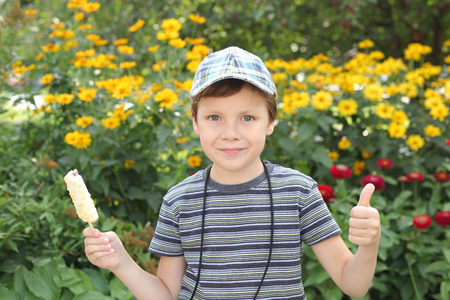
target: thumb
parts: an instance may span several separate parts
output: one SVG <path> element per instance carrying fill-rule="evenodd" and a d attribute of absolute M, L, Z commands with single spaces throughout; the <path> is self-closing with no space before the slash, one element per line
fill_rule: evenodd
<path fill-rule="evenodd" d="M 373 184 L 369 183 L 363 189 L 360 195 L 358 206 L 362 206 L 369 207 L 370 205 L 370 200 L 375 190 L 375 186 Z"/>

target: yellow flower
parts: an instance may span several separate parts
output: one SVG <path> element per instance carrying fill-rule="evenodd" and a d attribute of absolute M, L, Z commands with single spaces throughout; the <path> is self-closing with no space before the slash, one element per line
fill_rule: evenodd
<path fill-rule="evenodd" d="M 342 150 L 344 150 L 350 147 L 351 146 L 351 142 L 345 137 L 344 137 L 339 141 L 338 146 L 338 148 Z"/>
<path fill-rule="evenodd" d="M 425 143 L 425 140 L 419 135 L 411 135 L 407 138 L 406 143 L 412 150 L 416 151 L 423 147 Z"/>
<path fill-rule="evenodd" d="M 299 92 L 294 92 L 286 94 L 283 97 L 283 103 L 282 110 L 287 112 L 291 114 L 295 114 L 297 109 L 302 107 L 306 107 L 309 103 L 310 101 L 310 97 L 309 93 L 305 92 L 297 93 Z"/>
<path fill-rule="evenodd" d="M 272 75 L 273 80 L 276 85 L 285 85 L 287 82 L 288 77 L 287 73 L 281 72 L 277 72 Z"/>
<path fill-rule="evenodd" d="M 83 101 L 90 102 L 96 97 L 97 91 L 95 88 L 91 88 L 87 89 L 84 87 L 82 87 L 79 89 L 78 98 Z"/>
<path fill-rule="evenodd" d="M 311 102 L 312 107 L 318 110 L 322 111 L 327 109 L 331 106 L 333 102 L 333 98 L 331 93 L 323 91 L 319 91 L 312 96 L 312 104 Z"/>
<path fill-rule="evenodd" d="M 328 158 L 329 156 L 330 160 L 334 162 L 337 161 L 340 155 L 338 152 L 334 151 L 328 153 Z"/>
<path fill-rule="evenodd" d="M 169 32 L 163 32 L 157 33 L 157 37 L 155 37 L 159 40 L 166 40 L 175 39 L 179 37 L 179 35 L 178 31 L 171 31 Z"/>
<path fill-rule="evenodd" d="M 365 162 L 363 161 L 356 161 L 353 167 L 352 166 L 352 170 L 355 176 L 357 176 L 361 174 L 365 167 Z"/>
<path fill-rule="evenodd" d="M 399 124 L 403 124 L 410 119 L 408 118 L 407 114 L 403 111 L 396 111 L 392 114 L 391 121 L 395 122 Z"/>
<path fill-rule="evenodd" d="M 130 82 L 125 81 L 121 81 L 113 88 L 112 92 L 112 96 L 117 99 L 122 99 L 131 95 L 132 89 Z"/>
<path fill-rule="evenodd" d="M 205 45 L 195 45 L 191 50 L 186 53 L 186 58 L 191 61 L 194 60 L 201 60 L 206 57 L 209 53 L 209 47 Z"/>
<path fill-rule="evenodd" d="M 363 89 L 364 97 L 366 98 L 373 101 L 382 100 L 382 97 L 384 89 L 381 85 L 373 84 L 369 84 Z"/>
<path fill-rule="evenodd" d="M 188 92 L 190 91 L 192 86 L 193 80 L 189 79 L 183 82 L 180 82 L 176 80 L 174 81 L 174 85 L 179 88 Z"/>
<path fill-rule="evenodd" d="M 71 103 L 74 96 L 75 95 L 71 94 L 63 93 L 64 94 L 57 95 L 55 101 L 60 103 L 62 105 L 67 105 Z"/>
<path fill-rule="evenodd" d="M 165 68 L 166 64 L 166 62 L 164 61 L 158 61 L 157 63 L 152 65 L 152 68 L 154 72 L 157 72 Z"/>
<path fill-rule="evenodd" d="M 391 122 L 388 127 L 388 132 L 390 137 L 393 138 L 401 138 L 405 135 L 406 131 L 406 128 L 402 125 L 398 123 L 394 122 Z"/>
<path fill-rule="evenodd" d="M 47 94 L 44 98 L 45 99 L 43 99 L 45 103 L 50 104 L 56 101 L 56 99 L 55 95 L 51 94 Z"/>
<path fill-rule="evenodd" d="M 132 62 L 124 62 L 119 64 L 120 67 L 124 69 L 128 69 L 136 66 L 136 62 L 134 61 L 130 61 Z"/>
<path fill-rule="evenodd" d="M 434 119 L 439 119 L 442 123 L 449 114 L 449 108 L 444 104 L 442 104 L 434 107 L 430 110 L 430 114 L 433 118 Z"/>
<path fill-rule="evenodd" d="M 125 170 L 126 169 L 134 169 L 135 167 L 135 162 L 132 160 L 126 160 L 124 163 Z"/>
<path fill-rule="evenodd" d="M 53 81 L 54 77 L 52 74 L 46 74 L 40 79 L 40 83 L 44 85 L 46 84 L 50 84 Z"/>
<path fill-rule="evenodd" d="M 87 30 L 92 28 L 92 25 L 90 24 L 82 24 L 77 28 L 82 31 L 84 30 Z"/>
<path fill-rule="evenodd" d="M 134 48 L 130 46 L 124 45 L 122 45 L 118 47 L 118 50 L 123 53 L 126 54 L 133 54 L 134 52 Z"/>
<path fill-rule="evenodd" d="M 186 69 L 192 73 L 195 73 L 201 61 L 202 60 L 195 60 L 191 61 L 187 64 Z"/>
<path fill-rule="evenodd" d="M 191 15 L 188 16 L 190 20 L 196 23 L 201 24 L 205 23 L 206 21 L 206 19 L 205 18 L 198 15 L 189 14 Z"/>
<path fill-rule="evenodd" d="M 428 46 L 423 45 L 419 43 L 412 43 L 408 45 L 407 49 L 405 49 L 404 54 L 405 59 L 419 61 L 422 55 L 426 55 L 432 52 L 432 48 Z"/>
<path fill-rule="evenodd" d="M 138 21 L 128 29 L 131 32 L 135 32 L 141 28 L 142 28 L 145 23 L 145 21 L 141 19 L 138 19 Z"/>
<path fill-rule="evenodd" d="M 339 101 L 338 106 L 339 113 L 343 116 L 351 116 L 357 113 L 358 104 L 357 103 L 354 99 L 350 98 L 351 99 L 343 100 Z"/>
<path fill-rule="evenodd" d="M 427 125 L 424 130 L 425 134 L 426 135 L 432 137 L 440 136 L 441 135 L 441 131 L 440 128 L 432 125 Z"/>
<path fill-rule="evenodd" d="M 25 15 L 32 15 L 37 14 L 38 11 L 35 9 L 28 9 L 26 10 L 25 11 Z"/>
<path fill-rule="evenodd" d="M 42 60 L 41 59 L 46 55 L 44 53 L 40 53 L 35 57 L 36 61 Z"/>
<path fill-rule="evenodd" d="M 186 43 L 186 42 L 179 38 L 171 40 L 170 39 L 169 44 L 179 49 L 180 48 L 181 48 L 185 47 Z"/>
<path fill-rule="evenodd" d="M 372 48 L 374 46 L 374 42 L 369 39 L 366 39 L 366 40 L 359 42 L 358 45 L 359 48 L 362 49 Z"/>
<path fill-rule="evenodd" d="M 365 148 L 364 147 L 361 151 L 361 156 L 365 159 L 369 158 L 374 154 L 370 152 L 367 152 Z"/>
<path fill-rule="evenodd" d="M 165 108 L 172 109 L 173 105 L 177 103 L 178 101 L 178 97 L 176 93 L 172 90 L 168 88 L 158 92 L 155 96 L 155 101 L 160 102 L 159 108 Z"/>
<path fill-rule="evenodd" d="M 102 124 L 106 129 L 110 129 L 112 130 L 121 125 L 120 121 L 121 120 L 115 117 L 110 117 L 112 118 L 106 118 L 102 120 Z"/>
<path fill-rule="evenodd" d="M 76 130 L 73 132 L 68 132 L 65 136 L 64 141 L 68 144 L 72 146 L 79 148 L 77 149 L 86 148 L 91 144 L 92 140 L 89 133 L 81 133 Z"/>
<path fill-rule="evenodd" d="M 192 167 L 198 167 L 200 166 L 202 161 L 201 157 L 200 157 L 196 155 L 192 156 L 189 156 L 188 159 L 188 165 Z"/>
<path fill-rule="evenodd" d="M 82 128 L 86 128 L 87 126 L 91 125 L 93 121 L 93 117 L 91 116 L 82 116 L 76 119 L 76 125 L 82 127 Z"/>
<path fill-rule="evenodd" d="M 113 43 L 115 46 L 124 45 L 128 43 L 128 39 L 124 38 L 120 38 L 122 39 L 119 39 L 113 42 Z"/>
<path fill-rule="evenodd" d="M 171 19 L 167 19 L 162 22 L 161 27 L 166 33 L 175 31 L 177 32 L 182 29 L 182 25 L 177 19 L 173 18 L 169 18 Z"/>
<path fill-rule="evenodd" d="M 157 45 L 155 46 L 149 47 L 147 50 L 150 52 L 155 52 L 159 49 L 159 45 Z"/>
<path fill-rule="evenodd" d="M 100 36 L 96 34 L 88 34 L 87 36 L 86 34 L 86 39 L 90 41 L 94 41 L 94 42 L 98 40 L 101 40 L 101 36 Z"/>
<path fill-rule="evenodd" d="M 76 21 L 80 21 L 84 19 L 84 13 L 82 12 L 78 12 L 80 13 L 75 14 L 74 18 Z"/>
<path fill-rule="evenodd" d="M 203 43 L 204 42 L 204 38 L 198 38 L 192 39 L 188 37 L 187 36 L 184 40 L 189 43 L 194 45 L 198 45 Z"/>
<path fill-rule="evenodd" d="M 61 46 L 50 42 L 46 45 L 45 46 L 41 46 L 41 49 L 45 52 L 57 52 L 61 50 Z"/>
<path fill-rule="evenodd" d="M 177 141 L 178 144 L 184 143 L 190 141 L 191 139 L 187 137 L 182 137 L 184 138 L 178 138 Z"/>
<path fill-rule="evenodd" d="M 404 82 L 399 85 L 399 92 L 404 95 L 405 95 L 410 98 L 413 98 L 417 96 L 419 91 L 416 85 L 408 82 Z"/>
<path fill-rule="evenodd" d="M 87 13 L 89 13 L 97 11 L 101 6 L 101 4 L 96 2 L 88 2 L 82 6 L 81 9 Z"/>
<path fill-rule="evenodd" d="M 384 119 L 391 119 L 396 108 L 388 103 L 378 103 L 376 107 L 376 115 L 381 118 Z"/>

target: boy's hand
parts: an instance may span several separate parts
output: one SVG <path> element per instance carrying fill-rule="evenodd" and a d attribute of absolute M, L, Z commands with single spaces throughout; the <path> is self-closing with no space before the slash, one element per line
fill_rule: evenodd
<path fill-rule="evenodd" d="M 351 210 L 350 215 L 351 217 L 349 221 L 349 241 L 360 246 L 367 246 L 379 243 L 381 233 L 379 212 L 374 208 L 370 206 L 370 200 L 375 188 L 373 184 L 367 184 L 362 190 L 358 204 Z"/>
<path fill-rule="evenodd" d="M 104 268 L 111 270 L 118 268 L 121 264 L 121 263 L 125 258 L 125 250 L 122 243 L 116 233 L 112 232 L 107 232 L 103 233 L 96 229 L 88 227 L 84 229 L 83 234 L 85 237 L 85 252 L 88 259 L 91 263 L 99 267 Z"/>

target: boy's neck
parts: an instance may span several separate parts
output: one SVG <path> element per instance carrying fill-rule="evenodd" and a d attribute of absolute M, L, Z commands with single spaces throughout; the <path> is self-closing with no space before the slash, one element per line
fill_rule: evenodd
<path fill-rule="evenodd" d="M 234 171 L 230 171 L 226 170 L 215 164 L 213 164 L 210 175 L 213 180 L 221 184 L 229 185 L 246 183 L 257 177 L 264 171 L 264 167 L 261 161 L 259 160 L 254 163 L 248 166 L 244 169 Z"/>

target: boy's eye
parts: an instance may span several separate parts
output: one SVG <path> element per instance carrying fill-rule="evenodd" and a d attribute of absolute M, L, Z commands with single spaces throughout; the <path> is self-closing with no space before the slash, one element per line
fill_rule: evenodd
<path fill-rule="evenodd" d="M 212 115 L 207 118 L 210 119 L 212 121 L 218 121 L 220 119 L 219 116 L 215 115 Z"/>
<path fill-rule="evenodd" d="M 243 117 L 243 120 L 246 121 L 252 121 L 254 118 L 251 116 L 247 115 Z"/>

